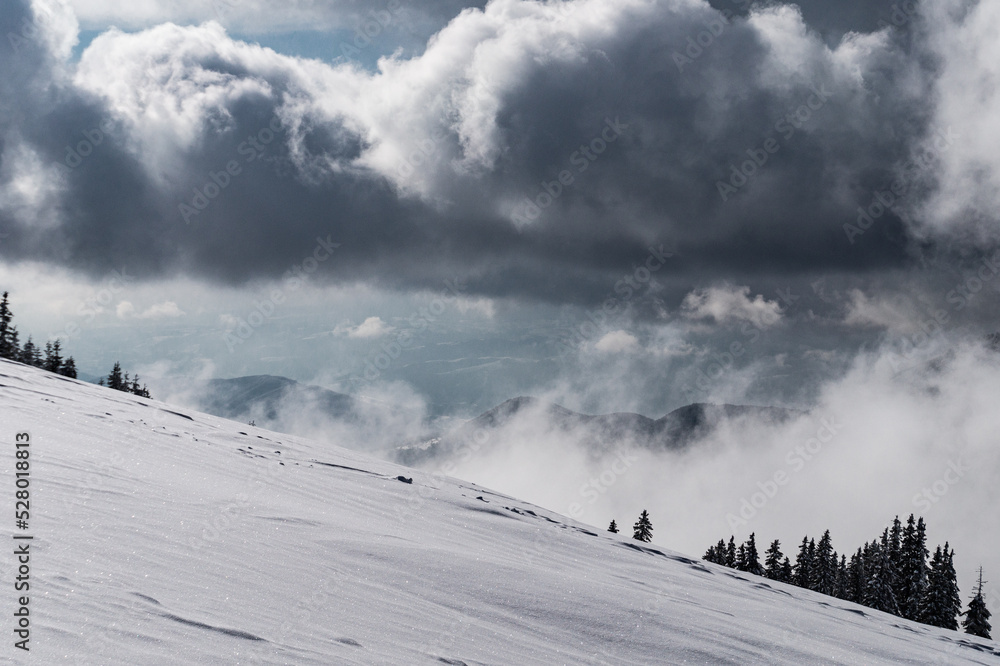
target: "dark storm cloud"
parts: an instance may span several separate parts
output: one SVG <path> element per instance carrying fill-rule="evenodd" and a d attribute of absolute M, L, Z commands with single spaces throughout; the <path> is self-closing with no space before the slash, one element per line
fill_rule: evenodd
<path fill-rule="evenodd" d="M 893 178 L 893 168 L 933 132 L 928 98 L 935 74 L 912 31 L 892 29 L 881 35 L 853 36 L 832 49 L 786 8 L 729 19 L 705 5 L 629 3 L 614 11 L 596 2 L 564 6 L 559 16 L 524 17 L 540 7 L 508 1 L 463 16 L 441 33 L 420 58 L 449 57 L 438 79 L 409 62 L 380 73 L 298 67 L 293 60 L 231 44 L 197 27 L 96 40 L 81 83 L 58 73 L 63 65 L 37 40 L 15 52 L 4 41 L 4 115 L 3 160 L 43 181 L 57 170 L 59 189 L 32 208 L 4 206 L 0 223 L 11 235 L 0 248 L 5 260 L 38 259 L 99 275 L 127 260 L 144 279 L 183 273 L 230 284 L 280 276 L 307 256 L 319 237 L 342 244 L 335 258 L 320 269 L 331 282 L 367 282 L 395 288 L 439 288 L 446 279 L 465 278 L 471 293 L 593 304 L 660 244 L 678 254 L 658 276 L 673 307 L 694 284 L 717 280 L 804 285 L 819 274 L 858 275 L 895 271 L 910 265 L 916 246 L 911 228 L 891 210 L 852 244 L 844 230 Z M 847 2 L 842 13 L 805 2 L 803 14 L 823 31 L 873 30 L 873 7 Z M 5 32 L 16 31 L 29 13 L 22 0 L 0 10 Z M 73 154 L 98 131 L 103 139 L 78 160 Z M 505 21 L 516 19 L 536 31 L 501 31 Z M 593 29 L 595 11 L 608 14 L 609 30 Z M 368 158 L 396 141 L 396 158 Z M 380 107 L 396 104 L 399 116 L 379 120 Z M 487 81 L 485 100 L 470 93 L 475 81 Z M 146 101 L 165 90 L 166 110 Z M 419 129 L 392 136 L 397 121 Z M 180 111 L 188 104 L 202 110 L 194 120 Z M 923 195 L 913 187 L 906 197 L 915 205 Z M 177 44 L 200 44 L 178 54 Z M 23 158 L 27 146 L 37 159 Z"/>

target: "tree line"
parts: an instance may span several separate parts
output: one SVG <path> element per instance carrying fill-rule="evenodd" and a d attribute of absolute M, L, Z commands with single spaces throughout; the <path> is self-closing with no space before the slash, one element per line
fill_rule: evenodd
<path fill-rule="evenodd" d="M 965 616 L 961 624 L 967 633 L 989 639 L 991 628 L 989 621 L 991 614 L 984 601 L 981 568 L 978 584 L 966 611 L 962 612 L 954 560 L 954 550 L 946 543 L 937 547 L 932 557 L 926 547 L 926 526 L 922 517 L 917 520 L 911 513 L 904 528 L 898 516 L 879 538 L 867 543 L 848 558 L 834 550 L 829 530 L 825 531 L 818 542 L 813 538 L 803 537 L 794 565 L 782 552 L 779 539 L 770 543 L 762 566 L 753 532 L 738 548 L 732 535 L 727 543 L 721 539 L 704 554 L 704 560 L 856 603 L 922 623 L 947 629 L 958 630 L 958 616 Z"/>
<path fill-rule="evenodd" d="M 74 379 L 78 377 L 75 361 L 72 355 L 64 359 L 61 342 L 58 338 L 53 341 L 47 341 L 42 349 L 37 346 L 30 335 L 24 345 L 20 344 L 18 328 L 13 325 L 13 313 L 10 307 L 8 291 L 4 291 L 0 300 L 0 358 L 18 362 Z M 152 397 L 144 384 L 140 386 L 138 374 L 131 378 L 127 372 L 123 373 L 120 365 L 117 361 L 106 379 L 100 379 L 100 385 L 148 398 Z"/>
<path fill-rule="evenodd" d="M 0 358 L 11 360 L 36 367 L 65 376 L 76 379 L 77 374 L 74 357 L 62 358 L 61 342 L 57 339 L 51 342 L 46 342 L 44 348 L 40 349 L 33 341 L 31 335 L 22 347 L 19 340 L 19 333 L 16 326 L 12 325 L 13 315 L 9 303 L 9 294 L 5 291 L 0 299 Z"/>

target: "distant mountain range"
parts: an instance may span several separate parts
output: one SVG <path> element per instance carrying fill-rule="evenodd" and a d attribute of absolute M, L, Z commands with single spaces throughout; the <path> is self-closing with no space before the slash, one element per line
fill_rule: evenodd
<path fill-rule="evenodd" d="M 501 430 L 521 416 L 542 418 L 544 427 L 577 437 L 578 443 L 594 454 L 604 453 L 624 442 L 653 450 L 679 450 L 702 438 L 722 421 L 750 418 L 772 422 L 781 422 L 799 415 L 799 411 L 775 407 L 721 404 L 695 403 L 678 408 L 656 420 L 636 413 L 614 413 L 598 415 L 587 415 L 530 397 L 516 397 L 503 403 L 443 435 L 408 444 L 396 450 L 395 460 L 404 464 L 418 466 L 436 459 L 447 458 L 472 443 L 482 444 L 485 434 Z"/>
<path fill-rule="evenodd" d="M 473 443 L 481 444 L 522 419 L 538 418 L 538 429 L 564 435 L 576 441 L 586 451 L 598 456 L 624 444 L 653 450 L 680 450 L 706 436 L 720 423 L 746 418 L 778 423 L 799 415 L 800 411 L 767 406 L 696 403 L 680 407 L 657 419 L 626 412 L 592 415 L 579 413 L 533 397 L 521 396 L 509 400 L 452 429 L 442 432 L 409 436 L 409 441 L 398 440 L 383 453 L 394 461 L 415 467 L 448 459 Z M 371 423 L 369 409 L 363 416 L 361 407 L 371 407 L 362 399 L 279 376 L 260 375 L 209 381 L 199 398 L 198 408 L 206 413 L 243 422 L 254 419 L 259 426 L 296 435 L 296 420 L 283 418 L 290 407 L 335 422 L 362 427 Z M 386 411 L 400 410 L 392 405 L 380 405 Z"/>
<path fill-rule="evenodd" d="M 355 412 L 355 400 L 352 396 L 311 385 L 304 384 L 284 377 L 265 375 L 259 375 L 225 379 L 211 379 L 199 400 L 199 408 L 206 413 L 235 420 L 245 420 L 252 417 L 261 418 L 267 421 L 279 421 L 281 409 L 291 400 L 300 406 L 305 405 L 333 419 L 351 420 Z"/>

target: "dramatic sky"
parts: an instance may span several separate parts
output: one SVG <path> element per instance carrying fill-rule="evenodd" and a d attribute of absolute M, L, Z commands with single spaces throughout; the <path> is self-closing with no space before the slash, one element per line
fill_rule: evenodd
<path fill-rule="evenodd" d="M 798 5 L 720 0 L 427 1 L 177 0 L 7 0 L 0 11 L 0 272 L 23 334 L 61 339 L 84 373 L 103 374 L 117 359 L 150 379 L 277 374 L 355 393 L 389 388 L 427 401 L 433 414 L 470 414 L 517 394 L 559 391 L 570 407 L 602 411 L 631 409 L 655 416 L 694 399 L 807 406 L 828 379 L 846 375 L 858 352 L 887 348 L 907 363 L 928 337 L 979 338 L 997 327 L 997 211 L 1000 207 L 1000 5 L 968 0 L 878 2 L 805 0 Z"/>

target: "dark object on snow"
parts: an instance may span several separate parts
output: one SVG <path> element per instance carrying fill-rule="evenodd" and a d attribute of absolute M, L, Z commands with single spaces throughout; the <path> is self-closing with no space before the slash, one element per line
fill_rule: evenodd
<path fill-rule="evenodd" d="M 408 478 L 401 475 L 400 475 L 395 478 L 403 483 L 412 484 L 413 481 L 412 478 Z"/>

